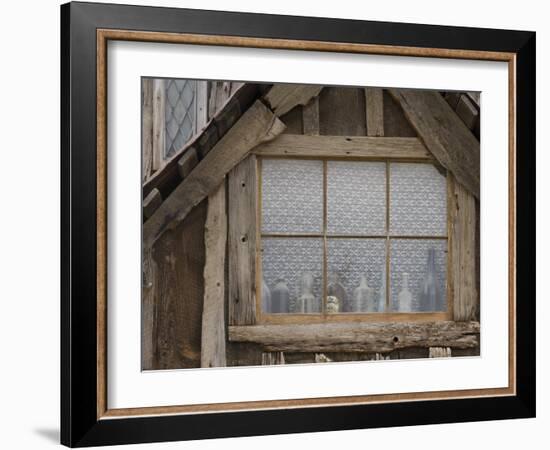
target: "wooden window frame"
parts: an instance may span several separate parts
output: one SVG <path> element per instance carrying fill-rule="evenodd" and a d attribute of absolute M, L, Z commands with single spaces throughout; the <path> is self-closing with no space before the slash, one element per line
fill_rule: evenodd
<path fill-rule="evenodd" d="M 451 261 L 450 228 L 450 209 L 446 208 L 447 230 L 445 236 L 435 236 L 391 235 L 389 228 L 390 206 L 389 200 L 390 190 L 389 170 L 391 163 L 437 164 L 433 158 L 418 158 L 413 155 L 407 158 L 396 157 L 393 151 L 380 152 L 375 156 L 347 156 L 339 154 L 329 155 L 331 139 L 321 136 L 314 139 L 320 146 L 319 154 L 299 155 L 276 154 L 273 150 L 266 154 L 258 154 L 256 158 L 256 184 L 255 189 L 257 210 L 256 221 L 256 281 L 255 285 L 256 313 L 256 322 L 260 324 L 309 324 L 351 322 L 407 322 L 448 321 L 453 319 L 453 294 L 448 281 Z M 262 308 L 262 259 L 261 255 L 262 241 L 263 237 L 272 238 L 318 238 L 323 240 L 323 261 L 322 268 L 323 276 L 321 306 L 321 312 L 311 313 L 265 313 Z M 262 233 L 262 162 L 266 159 L 305 160 L 323 161 L 323 230 L 319 233 Z M 384 235 L 329 235 L 326 228 L 327 222 L 327 179 L 327 162 L 341 160 L 359 162 L 384 162 L 386 167 L 386 225 Z M 328 265 L 327 242 L 328 238 L 370 239 L 368 238 L 385 240 L 386 286 L 386 312 L 349 312 L 327 313 L 324 306 L 328 290 Z M 446 271 L 446 310 L 430 312 L 392 312 L 389 308 L 391 303 L 390 284 L 390 260 L 389 247 L 392 239 L 402 239 L 421 240 L 426 239 L 445 240 L 447 244 Z M 448 203 L 449 179 L 445 173 L 447 197 Z"/>

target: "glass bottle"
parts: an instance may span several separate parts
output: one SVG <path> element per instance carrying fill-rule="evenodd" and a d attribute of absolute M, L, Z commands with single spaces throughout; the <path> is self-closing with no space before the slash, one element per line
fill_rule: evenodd
<path fill-rule="evenodd" d="M 268 313 L 272 312 L 271 297 L 271 293 L 265 279 L 262 279 L 262 307 L 264 312 Z"/>
<path fill-rule="evenodd" d="M 421 283 L 420 300 L 420 306 L 423 311 L 435 311 L 437 306 L 439 303 L 439 290 L 437 280 L 437 275 L 435 259 L 435 250 L 433 247 L 428 250 L 428 255 L 423 282 Z"/>
<path fill-rule="evenodd" d="M 331 273 L 329 276 L 327 293 L 329 297 L 334 297 L 337 299 L 338 309 L 339 312 L 344 312 L 348 310 L 347 300 L 347 296 L 344 288 L 340 281 L 339 275 L 336 273 Z M 328 298 L 327 300 L 327 306 L 328 304 Z"/>
<path fill-rule="evenodd" d="M 409 289 L 409 274 L 405 272 L 402 276 L 401 290 L 398 295 L 398 306 L 397 310 L 400 312 L 408 312 L 412 311 L 412 294 Z"/>
<path fill-rule="evenodd" d="M 315 312 L 315 298 L 313 294 L 313 289 L 314 279 L 313 275 L 309 272 L 303 272 L 300 282 L 300 292 L 296 302 L 296 304 L 294 312 L 299 313 L 310 313 Z"/>
<path fill-rule="evenodd" d="M 273 313 L 289 313 L 290 295 L 289 289 L 284 279 L 278 279 L 274 288 L 272 292 L 271 299 L 271 308 Z"/>
<path fill-rule="evenodd" d="M 375 293 L 375 289 L 368 286 L 367 277 L 363 275 L 361 277 L 359 286 L 355 289 L 353 294 L 352 309 L 353 312 L 366 312 L 368 311 L 373 312 L 377 311 L 377 306 Z"/>

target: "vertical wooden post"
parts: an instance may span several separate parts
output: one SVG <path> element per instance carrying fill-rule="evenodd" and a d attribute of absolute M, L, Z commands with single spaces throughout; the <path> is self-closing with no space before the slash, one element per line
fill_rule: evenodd
<path fill-rule="evenodd" d="M 153 92 L 153 79 L 145 78 L 142 81 L 142 182 L 144 182 L 151 176 L 153 169 L 153 101 L 154 97 Z"/>
<path fill-rule="evenodd" d="M 213 194 L 209 195 L 205 231 L 204 303 L 202 317 L 201 352 L 201 367 L 224 367 L 226 362 L 224 300 L 225 282 L 225 260 L 227 227 L 225 189 L 225 179 Z"/>
<path fill-rule="evenodd" d="M 320 135 L 319 122 L 319 97 L 317 96 L 310 100 L 310 102 L 303 106 L 302 112 L 303 128 L 303 134 L 308 135 Z"/>
<path fill-rule="evenodd" d="M 153 79 L 153 146 L 153 170 L 156 171 L 160 170 L 164 164 L 165 140 L 165 83 L 163 79 Z"/>
<path fill-rule="evenodd" d="M 366 119 L 367 133 L 368 136 L 384 136 L 383 96 L 383 92 L 381 88 L 365 88 Z"/>

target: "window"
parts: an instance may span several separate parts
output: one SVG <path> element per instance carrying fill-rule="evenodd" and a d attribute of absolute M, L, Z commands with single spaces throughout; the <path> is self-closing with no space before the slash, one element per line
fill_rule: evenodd
<path fill-rule="evenodd" d="M 424 313 L 433 318 L 445 318 L 449 309 L 447 303 L 447 257 L 448 253 L 447 224 L 447 179 L 433 164 L 416 162 L 264 158 L 257 158 L 260 177 L 258 197 L 260 206 L 259 223 L 260 256 L 258 260 L 261 285 L 257 288 L 262 318 L 306 314 L 331 320 L 341 316 L 374 316 L 379 319 L 385 314 Z"/>

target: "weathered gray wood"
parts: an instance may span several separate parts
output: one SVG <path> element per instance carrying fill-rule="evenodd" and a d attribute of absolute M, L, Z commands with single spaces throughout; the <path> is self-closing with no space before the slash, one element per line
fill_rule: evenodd
<path fill-rule="evenodd" d="M 198 157 L 196 149 L 194 147 L 190 147 L 181 157 L 178 161 L 177 165 L 179 174 L 182 179 L 185 179 L 191 172 L 198 163 Z"/>
<path fill-rule="evenodd" d="M 433 157 L 419 138 L 401 138 L 350 136 L 313 136 L 282 134 L 271 141 L 263 143 L 254 149 L 253 153 L 265 156 L 285 155 L 290 156 L 325 157 L 350 157 L 393 158 L 433 160 Z"/>
<path fill-rule="evenodd" d="M 476 276 L 476 215 L 475 198 L 456 179 L 452 174 L 448 174 L 448 203 L 450 227 L 449 236 L 449 245 L 451 257 L 448 283 L 453 297 L 453 316 L 455 321 L 465 321 L 476 320 L 479 308 L 479 297 L 477 289 Z"/>
<path fill-rule="evenodd" d="M 320 135 L 345 136 L 366 136 L 365 96 L 363 88 L 343 87 L 325 87 L 319 97 L 320 131 Z"/>
<path fill-rule="evenodd" d="M 158 271 L 152 253 L 152 249 L 143 249 L 142 264 L 142 330 L 141 334 L 142 370 L 150 370 L 154 368 L 155 352 L 155 337 L 153 332 L 155 304 L 155 293 L 158 292 L 156 285 L 158 278 Z"/>
<path fill-rule="evenodd" d="M 285 114 L 279 117 L 281 121 L 285 124 L 284 134 L 303 134 L 303 121 L 302 114 L 303 106 L 297 106 Z"/>
<path fill-rule="evenodd" d="M 222 182 L 214 193 L 208 197 L 208 205 L 205 229 L 204 300 L 202 320 L 201 359 L 201 367 L 224 367 L 226 363 L 225 328 L 224 299 L 226 238 L 227 234 L 226 198 L 225 182 Z"/>
<path fill-rule="evenodd" d="M 325 355 L 324 353 L 315 353 L 315 363 L 320 363 L 333 362 L 333 360 Z"/>
<path fill-rule="evenodd" d="M 312 99 L 307 104 L 303 106 L 302 110 L 303 130 L 303 134 L 308 135 L 320 135 L 319 108 L 319 97 L 317 96 Z"/>
<path fill-rule="evenodd" d="M 447 358 L 452 356 L 451 353 L 451 348 L 449 347 L 430 347 L 429 350 L 429 358 Z"/>
<path fill-rule="evenodd" d="M 434 91 L 397 89 L 390 89 L 389 91 L 393 97 L 401 106 L 407 118 L 429 150 L 442 166 L 451 171 L 459 182 L 471 193 L 479 199 L 480 161 L 480 149 L 479 142 L 439 93 Z"/>
<path fill-rule="evenodd" d="M 285 364 L 285 360 L 284 353 L 282 352 L 266 352 L 262 353 L 262 365 L 283 365 Z"/>
<path fill-rule="evenodd" d="M 250 155 L 230 172 L 228 178 L 228 188 L 229 208 L 228 217 L 229 289 L 228 297 L 229 325 L 247 325 L 254 324 L 256 319 L 256 218 L 257 213 L 256 194 L 257 181 L 256 164 L 256 159 L 254 155 Z"/>
<path fill-rule="evenodd" d="M 153 171 L 159 171 L 164 166 L 165 136 L 165 84 L 163 79 L 154 79 L 153 82 L 153 158 Z"/>
<path fill-rule="evenodd" d="M 443 321 L 439 322 L 391 323 L 337 323 L 277 325 L 229 326 L 229 339 L 233 341 L 258 343 L 267 351 L 302 352 L 377 352 L 382 353 L 410 347 L 428 347 L 441 346 L 455 348 L 472 348 L 479 345 L 479 322 L 464 322 Z"/>
<path fill-rule="evenodd" d="M 470 130 L 474 130 L 476 123 L 479 119 L 479 112 L 477 108 L 474 103 L 467 95 L 463 94 L 460 97 L 455 110 L 456 113 Z"/>
<path fill-rule="evenodd" d="M 405 116 L 402 109 L 388 92 L 385 88 L 383 94 L 384 122 L 384 135 L 390 137 L 418 137 L 417 134 L 408 121 Z"/>
<path fill-rule="evenodd" d="M 278 117 L 286 113 L 298 105 L 306 105 L 311 99 L 319 94 L 323 88 L 323 86 L 315 85 L 291 84 L 276 84 L 268 91 L 264 97 L 272 110 Z"/>
<path fill-rule="evenodd" d="M 153 99 L 154 97 L 153 80 L 149 78 L 144 78 L 142 81 L 142 181 L 146 180 L 151 176 L 153 169 Z"/>
<path fill-rule="evenodd" d="M 220 183 L 226 174 L 245 157 L 258 144 L 271 140 L 284 130 L 284 124 L 267 108 L 260 101 L 256 101 L 196 167 L 187 178 L 182 181 L 155 213 L 144 225 L 143 230 L 144 245 L 151 245 L 165 231 L 172 228 L 179 222 L 184 219 L 191 209 L 211 193 Z"/>
<path fill-rule="evenodd" d="M 154 213 L 162 203 L 162 197 L 158 189 L 154 188 L 143 201 L 143 216 L 147 219 L 153 215 Z"/>
<path fill-rule="evenodd" d="M 383 90 L 380 88 L 365 88 L 366 110 L 367 136 L 384 136 L 384 115 L 383 94 Z"/>
<path fill-rule="evenodd" d="M 175 369 L 200 367 L 201 359 L 201 324 L 204 294 L 204 265 L 205 261 L 204 230 L 206 215 L 206 200 L 194 208 L 186 218 L 174 229 L 162 235 L 152 248 L 154 268 L 152 283 L 152 299 L 147 295 L 143 296 L 144 305 L 142 318 L 145 342 L 151 341 L 151 346 L 143 346 L 143 363 L 151 365 L 146 369 Z M 144 255 L 148 254 L 150 250 L 145 246 Z M 150 282 L 146 275 L 145 280 L 148 286 Z"/>

